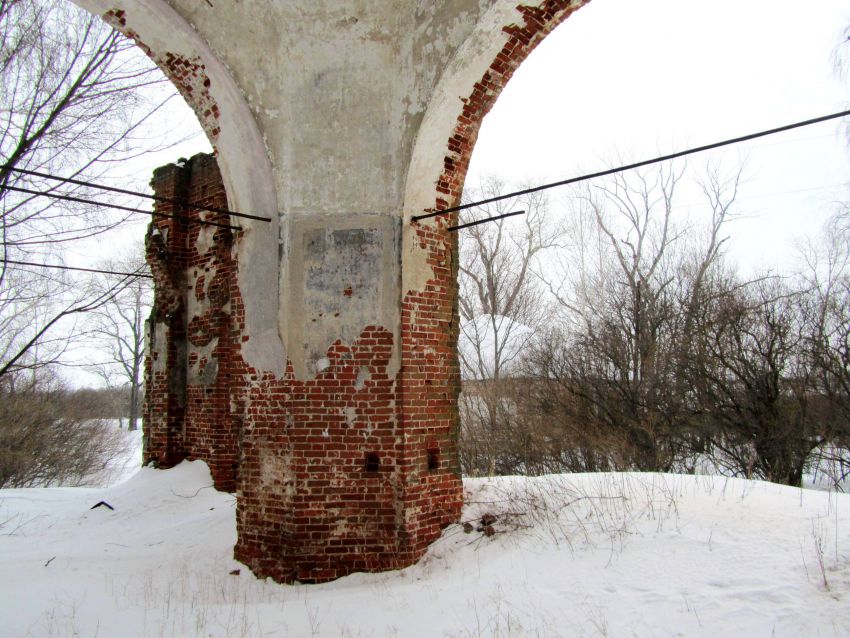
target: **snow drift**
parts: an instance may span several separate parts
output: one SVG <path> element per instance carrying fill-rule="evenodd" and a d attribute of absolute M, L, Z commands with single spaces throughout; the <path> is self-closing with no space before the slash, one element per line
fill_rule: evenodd
<path fill-rule="evenodd" d="M 503 636 L 751 636 L 850 635 L 850 496 L 719 477 L 644 474 L 597 474 L 467 480 L 463 523 L 449 527 L 418 565 L 396 572 L 354 575 L 325 585 L 285 586 L 258 580 L 230 557 L 235 539 L 234 496 L 214 491 L 206 465 L 186 462 L 169 471 L 144 469 L 123 484 L 106 489 L 51 489 L 5 490 L 0 494 L 0 614 L 3 636 Z"/>

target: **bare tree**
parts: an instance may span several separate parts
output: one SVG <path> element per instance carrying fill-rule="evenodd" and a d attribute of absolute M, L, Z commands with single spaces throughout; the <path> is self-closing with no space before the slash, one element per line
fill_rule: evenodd
<path fill-rule="evenodd" d="M 653 470 L 668 468 L 674 459 L 672 435 L 682 414 L 671 381 L 675 377 L 676 349 L 681 323 L 675 302 L 681 272 L 676 262 L 677 244 L 682 236 L 675 224 L 673 202 L 682 172 L 671 167 L 663 167 L 654 172 L 615 177 L 609 182 L 591 186 L 579 192 L 577 216 L 592 220 L 584 225 L 600 254 L 589 256 L 594 263 L 582 265 L 578 277 L 571 276 L 572 264 L 562 262 L 564 278 L 552 283 L 552 290 L 571 322 L 577 328 L 563 335 L 560 372 L 580 410 L 586 404 L 610 433 L 617 436 L 622 457 L 615 464 Z"/>
<path fill-rule="evenodd" d="M 719 170 L 708 168 L 699 184 L 712 215 L 703 231 L 695 233 L 694 224 L 674 203 L 685 169 L 667 165 L 648 172 L 634 172 L 577 190 L 570 217 L 570 251 L 560 251 L 557 274 L 549 279 L 550 289 L 561 308 L 558 325 L 535 352 L 535 371 L 541 381 L 542 400 L 572 433 L 572 450 L 584 450 L 570 462 L 572 469 L 586 461 L 589 470 L 604 467 L 668 470 L 682 467 L 694 433 L 687 386 L 683 381 L 682 366 L 692 354 L 695 318 L 721 281 L 725 225 L 731 220 L 740 171 L 727 178 Z"/>
<path fill-rule="evenodd" d="M 809 330 L 811 351 L 818 376 L 819 389 L 830 401 L 844 426 L 842 436 L 844 447 L 850 449 L 850 396 L 850 233 L 836 229 L 827 231 L 827 247 L 823 271 L 811 271 L 810 287 L 813 303 L 809 306 L 814 310 L 809 317 Z"/>
<path fill-rule="evenodd" d="M 532 193 L 463 211 L 460 222 L 464 223 L 517 210 L 526 210 L 522 220 L 502 219 L 460 230 L 459 300 L 463 338 L 470 346 L 460 351 L 464 373 L 469 378 L 500 379 L 506 369 L 513 366 L 531 335 L 545 319 L 547 312 L 543 291 L 534 275 L 544 253 L 558 244 L 559 232 L 550 219 L 549 204 L 544 193 Z M 467 191 L 464 198 L 474 200 L 501 195 L 507 187 L 500 180 L 491 177 L 484 180 L 479 190 Z"/>
<path fill-rule="evenodd" d="M 548 313 L 545 293 L 534 273 L 541 269 L 541 257 L 558 244 L 560 232 L 550 219 L 548 200 L 544 194 L 534 193 L 466 210 L 460 219 L 462 223 L 518 210 L 527 211 L 522 218 L 502 219 L 460 230 L 459 302 L 461 322 L 459 351 L 464 381 L 464 392 L 461 398 L 462 430 L 462 463 L 466 470 L 482 473 L 506 473 L 523 464 L 528 438 L 517 420 L 516 403 L 511 390 L 511 377 L 519 373 L 521 360 Z M 484 199 L 504 193 L 506 185 L 493 177 L 483 180 L 480 189 L 465 192 L 465 200 Z"/>
<path fill-rule="evenodd" d="M 92 15 L 67 2 L 40 0 L 1 0 L 0 5 L 0 185 L 0 353 L 3 372 L 57 361 L 67 347 L 68 321 L 98 304 L 76 294 L 84 287 L 55 272 L 11 262 L 62 262 L 64 246 L 120 226 L 126 217 L 105 214 L 103 210 L 75 202 L 48 198 L 44 194 L 92 197 L 88 188 L 73 184 L 60 184 L 41 175 L 54 174 L 83 180 L 115 178 L 115 167 L 140 154 L 168 144 L 152 133 L 149 124 L 175 91 L 162 92 L 167 83 L 160 71 L 133 44 Z M 52 339 L 60 325 L 64 326 L 61 339 Z"/>
<path fill-rule="evenodd" d="M 98 373 L 110 387 L 116 379 L 130 391 L 127 408 L 128 430 L 136 430 L 141 409 L 142 389 L 142 376 L 144 357 L 145 323 L 152 305 L 152 283 L 150 279 L 141 276 L 131 280 L 110 297 L 106 303 L 90 313 L 88 333 L 92 342 L 104 356 L 103 360 L 91 367 Z M 113 271 L 147 273 L 148 268 L 143 256 L 139 254 L 122 259 L 114 259 L 103 263 L 103 269 Z M 99 283 L 99 289 L 105 293 L 114 289 L 116 285 L 114 276 L 104 275 Z"/>
<path fill-rule="evenodd" d="M 710 426 L 705 431 L 712 447 L 714 460 L 733 474 L 799 486 L 810 454 L 829 437 L 827 425 L 828 407 L 816 390 L 812 364 L 807 354 L 805 329 L 806 299 L 803 293 L 774 279 L 758 282 L 724 295 L 714 307 L 713 312 L 703 314 L 698 320 L 699 330 L 693 335 L 702 345 L 702 356 L 691 360 L 687 376 L 697 390 L 698 405 Z"/>
<path fill-rule="evenodd" d="M 829 406 L 826 426 L 828 442 L 819 449 L 821 460 L 833 469 L 830 473 L 837 486 L 850 472 L 850 465 L 847 461 L 850 450 L 850 228 L 846 205 L 841 207 L 827 224 L 817 244 L 810 245 L 804 255 L 806 266 L 803 282 L 807 303 L 802 306 L 806 311 L 805 318 L 806 351 L 813 369 L 814 383 L 818 398 Z"/>
<path fill-rule="evenodd" d="M 544 337 L 527 341 L 520 375 L 513 365 L 481 363 L 485 355 L 510 363 L 514 352 L 506 339 L 494 344 L 479 337 L 494 329 L 488 317 L 473 332 L 483 346 L 468 359 L 463 401 L 462 464 L 467 471 L 507 473 L 625 469 L 691 471 L 713 467 L 725 473 L 800 486 L 805 472 L 831 454 L 836 485 L 850 472 L 846 457 L 850 439 L 850 239 L 845 208 L 836 215 L 817 251 L 812 251 L 806 278 L 766 276 L 744 281 L 723 259 L 729 223 L 735 219 L 742 169 L 727 173 L 708 165 L 688 199 L 701 195 L 709 215 L 698 222 L 676 203 L 685 171 L 665 166 L 654 171 L 624 175 L 578 190 L 564 229 L 549 246 L 559 247 L 538 271 L 559 309 L 556 316 L 549 314 Z M 465 318 L 480 317 L 483 309 L 510 317 L 494 299 L 512 287 L 502 285 L 524 271 L 503 247 L 504 235 L 492 228 L 492 242 L 472 237 L 473 263 L 461 262 L 467 288 L 460 304 Z M 532 286 L 525 290 L 531 308 L 543 307 L 544 292 Z M 509 212 L 508 206 L 488 214 Z"/>
<path fill-rule="evenodd" d="M 98 290 L 90 283 L 70 293 L 62 289 L 64 299 L 59 302 L 50 298 L 50 285 L 54 280 L 47 274 L 40 280 L 26 282 L 19 288 L 0 295 L 0 301 L 3 305 L 0 323 L 1 353 L 6 355 L 0 362 L 0 378 L 25 370 L 36 370 L 57 362 L 72 346 L 67 331 L 50 337 L 51 330 L 62 320 L 76 320 L 81 316 L 101 308 L 123 292 L 137 278 L 132 275 L 124 276 L 105 290 Z M 36 291 L 30 296 L 22 296 L 18 293 L 28 284 Z M 66 325 L 65 330 L 74 330 Z"/>
<path fill-rule="evenodd" d="M 95 420 L 69 416 L 65 394 L 49 366 L 66 362 L 70 352 L 80 343 L 82 316 L 101 309 L 126 293 L 134 277 L 118 279 L 105 288 L 82 276 L 39 266 L 45 264 L 62 265 L 69 249 L 121 225 L 128 217 L 74 200 L 79 198 L 140 206 L 78 184 L 50 179 L 48 175 L 139 188 L 131 179 L 132 159 L 180 141 L 156 117 L 177 93 L 140 49 L 94 16 L 68 2 L 48 0 L 0 0 L 0 253 L 0 447 L 3 451 L 0 475 L 1 485 L 75 483 L 109 456 L 111 448 L 100 435 L 108 432 Z"/>

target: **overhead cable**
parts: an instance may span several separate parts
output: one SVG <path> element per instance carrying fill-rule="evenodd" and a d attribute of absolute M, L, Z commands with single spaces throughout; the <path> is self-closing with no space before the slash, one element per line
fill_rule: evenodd
<path fill-rule="evenodd" d="M 103 202 L 88 199 L 74 196 L 46 191 L 40 191 L 14 186 L 7 185 L 0 188 L 0 190 L 7 190 L 29 194 L 36 196 L 42 196 L 60 200 L 87 204 L 102 207 L 120 210 L 162 218 L 179 220 L 199 224 L 241 231 L 241 227 L 231 225 L 212 221 L 197 219 L 185 215 L 161 213 L 153 211 L 149 211 Z"/>
<path fill-rule="evenodd" d="M 448 227 L 447 231 L 455 231 L 505 218 L 525 214 L 526 210 L 520 210 L 485 218 L 480 219 L 465 223 Z"/>
<path fill-rule="evenodd" d="M 100 190 L 143 198 L 159 202 L 188 207 L 193 209 L 229 215 L 235 217 L 250 219 L 259 221 L 270 222 L 271 218 L 236 212 L 222 208 L 187 202 L 179 199 L 150 194 L 71 178 L 58 176 L 48 173 L 19 168 L 8 165 L 0 165 L 0 169 L 25 175 L 33 176 L 60 182 L 93 188 Z"/>
<path fill-rule="evenodd" d="M 661 162 L 667 161 L 694 154 L 771 135 L 844 117 L 850 115 L 850 110 L 843 111 L 791 124 L 713 143 L 654 158 L 559 181 L 517 191 L 485 199 L 411 217 L 412 221 L 418 221 L 491 203 L 545 190 L 611 175 Z"/>
<path fill-rule="evenodd" d="M 71 271 L 89 272 L 92 273 L 113 275 L 127 277 L 153 278 L 153 275 L 147 273 L 141 272 L 141 268 L 137 271 L 132 273 L 108 270 L 79 267 L 74 267 L 55 264 L 41 264 L 32 262 L 4 259 L 0 259 L 0 263 L 12 265 L 33 267 Z"/>

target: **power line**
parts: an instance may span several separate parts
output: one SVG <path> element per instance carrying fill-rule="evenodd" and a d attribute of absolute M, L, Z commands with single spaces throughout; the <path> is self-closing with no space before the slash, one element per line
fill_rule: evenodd
<path fill-rule="evenodd" d="M 40 191 L 14 186 L 5 185 L 7 186 L 0 187 L 0 191 L 7 190 L 29 194 L 36 196 L 42 196 L 60 200 L 87 204 L 102 207 L 120 210 L 162 218 L 179 220 L 194 223 L 241 231 L 241 227 L 205 220 L 195 219 L 184 215 L 160 213 L 153 211 L 149 211 L 108 203 L 96 201 L 69 195 L 44 191 Z"/>
<path fill-rule="evenodd" d="M 105 274 L 130 277 L 153 278 L 153 275 L 141 272 L 142 268 L 132 273 L 108 270 L 66 266 L 54 264 L 42 264 L 31 262 L 4 259 L 0 259 L 0 263 L 12 265 L 54 269 L 61 270 L 87 272 L 99 274 Z"/>
<path fill-rule="evenodd" d="M 259 221 L 270 222 L 270 218 L 241 213 L 218 207 L 206 206 L 177 199 L 130 190 L 76 179 L 58 176 L 47 173 L 14 167 L 7 164 L 0 166 L 0 170 L 7 170 L 11 172 L 48 179 L 65 183 L 88 187 L 105 191 L 139 197 L 159 202 L 188 207 L 197 210 L 206 211 Z"/>
<path fill-rule="evenodd" d="M 449 231 L 455 231 L 505 218 L 525 214 L 526 210 L 520 210 L 481 219 L 458 225 L 450 226 L 446 229 Z"/>
<path fill-rule="evenodd" d="M 622 166 L 546 184 L 501 195 L 478 201 L 427 213 L 422 215 L 412 216 L 411 221 L 418 221 L 491 203 L 519 196 L 615 174 L 634 169 L 729 145 L 735 144 L 843 117 L 850 115 L 850 109 L 835 113 L 787 125 L 717 142 Z"/>

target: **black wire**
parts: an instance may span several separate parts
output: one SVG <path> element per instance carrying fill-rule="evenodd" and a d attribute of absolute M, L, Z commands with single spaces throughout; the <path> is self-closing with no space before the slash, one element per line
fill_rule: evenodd
<path fill-rule="evenodd" d="M 0 263 L 14 265 L 63 270 L 73 271 L 88 272 L 100 274 L 105 274 L 129 277 L 153 278 L 153 275 L 137 271 L 133 273 L 97 269 L 50 264 L 42 264 L 31 262 L 4 259 L 0 259 Z"/>
<path fill-rule="evenodd" d="M 241 227 L 211 221 L 196 219 L 182 215 L 161 213 L 153 211 L 146 211 L 134 208 L 77 197 L 64 194 L 55 193 L 44 191 L 39 191 L 8 185 L 0 187 L 0 191 L 7 190 L 29 194 L 36 196 L 43 196 L 55 199 L 80 203 L 126 211 L 134 213 L 149 215 L 155 217 L 179 220 L 197 224 L 213 226 L 241 231 Z"/>
<path fill-rule="evenodd" d="M 18 168 L 8 165 L 1 165 L 0 170 L 6 170 L 13 172 L 52 180 L 122 194 L 144 198 L 159 202 L 188 207 L 194 209 L 229 215 L 236 217 L 260 221 L 271 222 L 270 218 L 241 213 L 221 208 L 201 205 L 167 197 L 149 194 L 91 182 L 58 176 L 47 173 Z"/>
<path fill-rule="evenodd" d="M 411 221 L 417 221 L 511 198 L 609 175 L 709 150 L 807 126 L 843 117 L 850 115 L 850 109 L 835 113 L 767 130 L 706 145 L 618 167 L 567 179 L 490 198 L 412 217 Z"/>
<path fill-rule="evenodd" d="M 446 231 L 454 231 L 497 220 L 513 216 L 522 215 L 527 212 L 524 210 L 520 210 L 481 219 L 458 225 L 449 226 Z"/>

